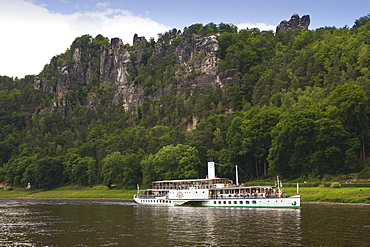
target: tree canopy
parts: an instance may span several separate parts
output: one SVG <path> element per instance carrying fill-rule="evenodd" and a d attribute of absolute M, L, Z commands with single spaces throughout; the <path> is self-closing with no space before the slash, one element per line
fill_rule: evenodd
<path fill-rule="evenodd" d="M 136 111 L 125 110 L 121 103 L 113 100 L 117 85 L 107 82 L 102 83 L 102 73 L 99 69 L 101 48 L 110 48 L 110 41 L 100 34 L 94 38 L 89 35 L 78 37 L 66 52 L 52 58 L 41 74 L 48 82 L 49 90 L 39 90 L 35 84 L 36 76 L 27 76 L 23 79 L 0 76 L 0 181 L 15 186 L 26 186 L 28 182 L 39 188 L 49 188 L 65 184 L 76 184 L 84 186 L 99 184 L 110 186 L 116 183 L 132 189 L 137 184 L 166 179 L 203 178 L 206 174 L 206 161 L 210 158 L 225 165 L 218 168 L 218 176 L 233 177 L 233 166 L 238 165 L 243 171 L 243 180 L 272 176 L 278 174 L 284 178 L 295 178 L 307 175 L 318 176 L 354 173 L 365 174 L 368 168 L 370 113 L 370 19 L 368 15 L 357 20 L 352 28 L 321 27 L 315 30 L 297 30 L 277 34 L 256 29 L 239 29 L 231 24 L 193 24 L 182 31 L 173 29 L 142 45 L 145 52 L 136 54 L 133 46 L 125 45 L 125 50 L 131 54 L 130 58 L 135 66 L 130 78 L 138 85 L 143 86 L 143 102 Z M 225 86 L 196 87 L 181 94 L 170 89 L 161 97 L 155 97 L 157 91 L 172 85 L 177 85 L 185 80 L 192 80 L 205 75 L 196 70 L 186 76 L 180 73 L 184 68 L 179 63 L 175 52 L 182 37 L 194 37 L 198 35 L 203 36 L 215 35 L 219 44 L 217 68 L 219 73 L 233 70 L 237 71 Z M 72 53 L 77 46 L 81 52 L 81 67 L 90 77 L 70 77 L 78 82 L 65 93 L 65 109 L 60 111 L 56 90 L 61 69 L 75 66 Z M 154 54 L 154 48 L 159 46 L 163 48 L 163 54 Z M 94 98 L 99 100 L 93 108 L 89 102 Z M 200 52 L 194 59 L 203 59 Z"/>

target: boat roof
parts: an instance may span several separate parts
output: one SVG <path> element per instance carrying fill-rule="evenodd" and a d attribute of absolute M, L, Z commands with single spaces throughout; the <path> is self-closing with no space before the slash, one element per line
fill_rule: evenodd
<path fill-rule="evenodd" d="M 205 178 L 203 179 L 195 179 L 175 180 L 168 180 L 156 181 L 152 182 L 152 184 L 169 183 L 190 183 L 194 184 L 195 182 L 208 183 L 210 182 L 214 184 L 218 182 L 220 182 L 224 183 L 226 181 L 231 182 L 233 181 L 227 178 Z M 248 188 L 249 189 L 260 188 L 264 188 L 269 189 L 276 188 L 276 186 L 260 185 L 259 187 L 258 185 L 252 186 L 236 186 L 234 183 L 231 187 L 227 186 L 228 187 L 216 188 L 211 188 L 214 189 L 218 189 L 216 190 L 223 189 L 244 189 Z"/>
<path fill-rule="evenodd" d="M 212 188 L 208 188 L 208 189 L 213 190 L 228 190 L 232 189 L 236 190 L 251 189 L 274 189 L 277 187 L 273 186 L 242 186 L 238 187 L 234 186 L 236 187 L 222 187 L 218 188 L 216 187 Z M 152 188 L 153 189 L 139 190 L 142 191 L 158 191 L 158 189 Z"/>
<path fill-rule="evenodd" d="M 179 183 L 183 182 L 181 183 L 197 182 L 201 182 L 223 180 L 231 180 L 227 178 L 215 178 L 209 179 L 211 178 L 206 178 L 204 179 L 193 179 L 177 180 L 171 180 L 155 181 L 151 183 Z"/>
<path fill-rule="evenodd" d="M 276 188 L 276 186 L 267 186 L 263 185 L 265 186 L 246 186 L 232 187 L 235 188 L 242 188 L 240 189 L 247 188 L 253 188 L 251 189 L 256 188 Z"/>

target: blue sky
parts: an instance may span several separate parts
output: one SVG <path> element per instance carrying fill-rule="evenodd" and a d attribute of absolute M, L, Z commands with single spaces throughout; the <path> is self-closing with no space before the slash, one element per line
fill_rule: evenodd
<path fill-rule="evenodd" d="M 311 18 L 310 30 L 325 26 L 333 26 L 337 27 L 352 26 L 355 20 L 370 13 L 370 0 L 294 0 L 223 0 L 197 0 L 178 1 L 172 0 L 35 0 L 0 0 L 0 25 L 2 32 L 2 39 L 0 39 L 0 45 L 3 49 L 0 59 L 0 75 L 24 77 L 29 74 L 39 74 L 45 64 L 49 63 L 52 57 L 66 51 L 76 37 L 86 34 L 94 36 L 100 34 L 109 38 L 119 37 L 126 43 L 131 43 L 135 33 L 148 39 L 152 37 L 156 38 L 157 34 L 173 28 L 181 29 L 195 23 L 206 24 L 210 22 L 219 23 L 231 23 L 237 25 L 239 29 L 249 27 L 258 27 L 263 30 L 274 29 L 282 20 L 289 19 L 295 13 L 302 15 L 309 14 Z"/>
<path fill-rule="evenodd" d="M 355 20 L 370 13 L 370 0 L 293 0 L 222 0 L 224 1 L 217 0 L 207 1 L 197 0 L 178 1 L 172 0 L 112 0 L 108 1 L 94 0 L 39 0 L 34 2 L 41 4 L 46 4 L 47 9 L 64 14 L 70 14 L 77 11 L 96 11 L 103 8 L 123 9 L 130 11 L 137 16 L 146 17 L 163 24 L 181 29 L 186 26 L 196 23 L 201 23 L 206 24 L 210 22 L 221 23 L 221 22 L 238 24 L 246 22 L 257 23 L 265 23 L 269 25 L 277 25 L 282 19 L 288 19 L 294 13 L 301 15 L 309 14 L 311 17 L 311 29 L 326 26 L 331 26 L 342 27 L 346 25 L 351 26 Z"/>

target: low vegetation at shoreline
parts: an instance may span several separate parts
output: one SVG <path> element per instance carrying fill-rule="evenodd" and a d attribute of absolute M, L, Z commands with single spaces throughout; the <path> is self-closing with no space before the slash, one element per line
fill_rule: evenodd
<path fill-rule="evenodd" d="M 84 187 L 68 186 L 48 190 L 30 189 L 19 188 L 15 188 L 10 190 L 0 190 L 0 198 L 62 198 L 85 199 L 99 199 L 97 198 L 106 199 L 132 199 L 133 194 L 137 191 L 118 188 L 109 189 L 105 186 Z"/>
<path fill-rule="evenodd" d="M 301 202 L 324 202 L 345 203 L 366 203 L 370 204 L 370 187 L 351 187 L 333 188 L 321 186 L 316 187 L 305 187 L 299 188 L 299 192 L 301 196 Z M 284 188 L 283 186 L 283 193 L 288 194 L 296 194 L 296 187 L 292 187 Z"/>
<path fill-rule="evenodd" d="M 136 190 L 130 190 L 119 188 L 120 187 L 109 189 L 104 186 L 84 187 L 66 186 L 50 190 L 27 189 L 21 188 L 16 188 L 9 190 L 0 190 L 0 198 L 47 198 L 96 199 L 132 199 Z M 302 187 L 298 189 L 301 196 L 301 202 L 320 202 L 343 203 L 361 203 L 370 204 L 370 187 L 353 187 L 333 188 L 321 186 L 315 187 Z M 282 187 L 284 194 L 289 195 L 296 194 L 296 187 L 291 186 L 289 187 Z"/>

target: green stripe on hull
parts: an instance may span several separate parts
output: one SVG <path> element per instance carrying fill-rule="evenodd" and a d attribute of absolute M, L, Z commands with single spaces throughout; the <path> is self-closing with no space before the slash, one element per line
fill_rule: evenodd
<path fill-rule="evenodd" d="M 201 201 L 187 201 L 187 202 L 181 205 L 182 206 L 188 206 L 199 207 L 203 206 Z"/>

